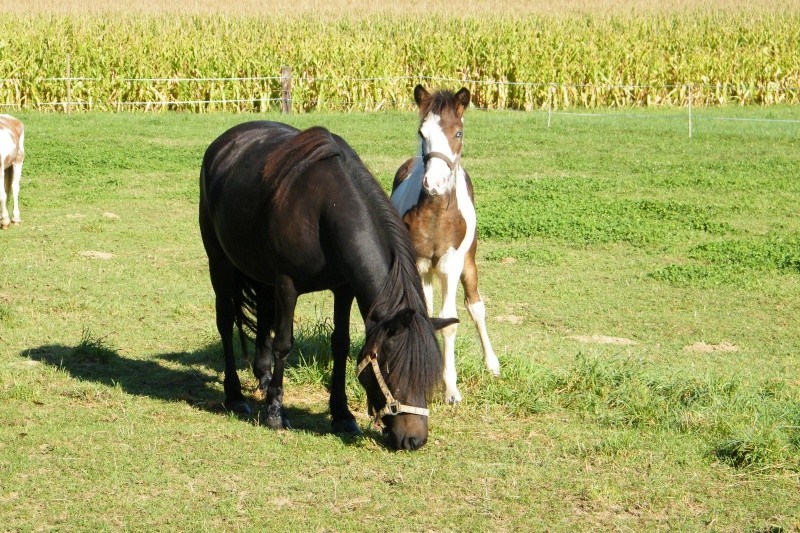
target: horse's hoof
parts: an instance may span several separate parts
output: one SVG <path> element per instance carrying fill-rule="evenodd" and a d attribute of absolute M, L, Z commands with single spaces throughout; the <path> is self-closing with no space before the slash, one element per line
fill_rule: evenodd
<path fill-rule="evenodd" d="M 249 416 L 253 413 L 252 409 L 246 401 L 242 400 L 238 400 L 231 402 L 225 402 L 225 408 L 229 411 L 234 413 L 240 416 Z"/>
<path fill-rule="evenodd" d="M 281 415 L 282 416 L 268 416 L 266 419 L 266 425 L 270 428 L 274 430 L 288 430 L 292 428 L 286 417 Z"/>
<path fill-rule="evenodd" d="M 0 229 L 1 227 L 4 231 L 5 230 L 9 228 L 9 223 L 7 222 L 2 222 L 4 223 L 0 224 Z"/>
<path fill-rule="evenodd" d="M 346 419 L 342 420 L 332 420 L 332 432 L 338 434 L 342 433 L 353 434 L 361 434 L 361 430 L 360 428 L 354 419 Z"/>
<path fill-rule="evenodd" d="M 459 404 L 462 400 L 461 394 L 458 392 L 457 392 L 450 394 L 446 395 L 445 402 L 450 405 L 455 405 Z"/>
<path fill-rule="evenodd" d="M 278 430 L 285 429 L 292 429 L 292 428 L 282 408 L 273 406 L 267 409 L 266 425 L 272 429 Z"/>

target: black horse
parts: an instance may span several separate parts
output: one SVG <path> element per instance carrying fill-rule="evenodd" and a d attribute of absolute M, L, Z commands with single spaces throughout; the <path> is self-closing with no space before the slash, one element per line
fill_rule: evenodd
<path fill-rule="evenodd" d="M 359 356 L 358 376 L 377 419 L 382 420 L 389 445 L 399 449 L 417 449 L 427 441 L 427 396 L 442 378 L 442 356 L 434 331 L 455 322 L 451 319 L 432 319 L 428 316 L 408 232 L 388 198 L 353 149 L 343 139 L 318 126 L 302 131 L 284 124 L 262 121 L 244 123 L 226 131 L 208 147 L 201 167 L 199 217 L 202 239 L 208 256 L 211 281 L 216 297 L 216 319 L 225 357 L 224 389 L 227 408 L 239 411 L 249 410 L 241 391 L 233 353 L 234 324 L 255 334 L 256 355 L 253 367 L 260 388 L 266 392 L 268 426 L 275 428 L 289 428 L 282 406 L 284 364 L 293 343 L 293 315 L 299 294 L 328 289 L 334 293 L 334 327 L 331 340 L 333 365 L 329 402 L 334 432 L 360 432 L 346 401 L 345 372 L 350 343 L 349 320 L 354 297 L 365 323 L 366 339 Z"/>

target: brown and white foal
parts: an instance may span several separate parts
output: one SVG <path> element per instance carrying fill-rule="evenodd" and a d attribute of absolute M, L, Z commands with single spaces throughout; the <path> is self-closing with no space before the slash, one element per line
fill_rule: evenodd
<path fill-rule="evenodd" d="M 421 120 L 419 129 L 420 154 L 404 163 L 395 174 L 391 199 L 397 208 L 410 232 L 417 256 L 417 267 L 421 277 L 429 315 L 433 316 L 433 281 L 438 278 L 443 291 L 440 318 L 453 318 L 457 316 L 456 295 L 459 278 L 465 293 L 465 305 L 477 328 L 482 344 L 486 367 L 497 377 L 500 373 L 499 362 L 493 350 L 487 333 L 485 305 L 477 289 L 476 245 L 476 214 L 473 201 L 473 188 L 470 178 L 461 163 L 463 140 L 463 114 L 470 101 L 470 93 L 465 87 L 454 94 L 449 91 L 438 91 L 431 94 L 419 84 L 414 90 L 414 97 L 418 106 Z M 456 383 L 457 379 L 454 361 L 457 324 L 443 328 L 445 400 L 449 403 L 459 403 L 462 398 Z"/>
<path fill-rule="evenodd" d="M 0 167 L 2 171 L 4 184 L 0 189 L 0 227 L 5 230 L 12 221 L 16 225 L 21 221 L 18 200 L 22 167 L 24 156 L 24 130 L 22 122 L 9 115 L 0 114 Z M 12 216 L 10 219 L 7 207 L 7 198 L 10 193 L 13 197 L 13 205 Z"/>

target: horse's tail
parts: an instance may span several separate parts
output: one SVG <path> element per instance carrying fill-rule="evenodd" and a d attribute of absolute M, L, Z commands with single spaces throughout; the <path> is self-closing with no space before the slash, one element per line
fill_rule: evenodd
<path fill-rule="evenodd" d="M 250 364 L 247 346 L 248 334 L 253 338 L 256 336 L 256 323 L 258 311 L 257 306 L 257 290 L 255 282 L 237 270 L 235 275 L 236 279 L 236 288 L 233 298 L 235 323 L 237 327 L 240 341 L 243 358 L 246 364 Z"/>

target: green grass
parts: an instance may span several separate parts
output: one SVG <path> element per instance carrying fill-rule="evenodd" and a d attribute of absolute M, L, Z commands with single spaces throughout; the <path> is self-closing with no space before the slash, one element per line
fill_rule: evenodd
<path fill-rule="evenodd" d="M 326 293 L 301 297 L 285 399 L 293 432 L 274 432 L 263 427 L 260 404 L 253 419 L 237 419 L 223 410 L 221 351 L 214 325 L 213 298 L 196 220 L 198 166 L 206 145 L 227 127 L 257 116 L 222 114 L 24 114 L 27 150 L 21 195 L 23 224 L 0 233 L 0 519 L 3 529 L 137 530 L 264 529 L 283 526 L 293 530 L 692 530 L 751 531 L 800 529 L 800 329 L 799 219 L 800 127 L 791 123 L 743 123 L 714 120 L 728 115 L 796 119 L 795 108 L 701 110 L 692 140 L 688 138 L 685 118 L 671 112 L 607 113 L 600 119 L 557 114 L 548 129 L 545 114 L 467 111 L 465 163 L 475 182 L 481 240 L 478 252 L 481 290 L 487 302 L 490 331 L 504 374 L 492 380 L 483 368 L 478 338 L 463 310 L 456 362 L 465 403 L 457 407 L 433 403 L 429 444 L 417 453 L 389 452 L 369 425 L 363 394 L 351 369 L 347 388 L 364 435 L 345 439 L 330 434 L 327 407 L 331 299 Z M 416 116 L 410 112 L 267 116 L 303 127 L 321 123 L 348 139 L 387 190 L 396 167 L 415 150 Z M 250 395 L 256 383 L 244 367 L 240 374 Z M 631 340 L 628 344 L 600 343 L 611 338 Z M 354 339 L 362 328 L 354 313 Z M 84 252 L 111 253 L 105 260 Z"/>

